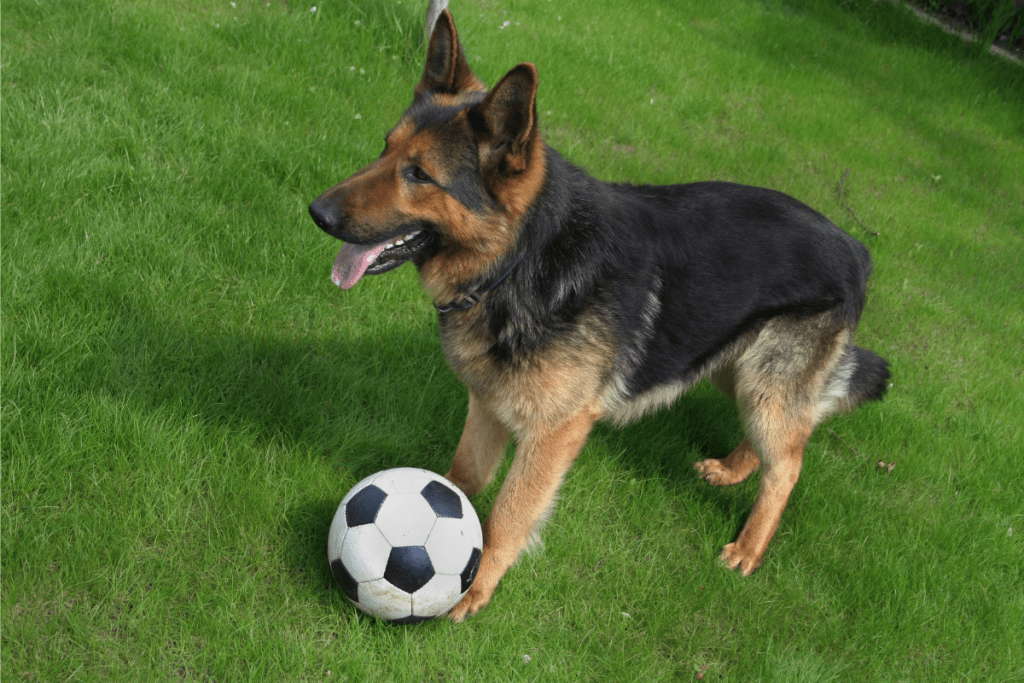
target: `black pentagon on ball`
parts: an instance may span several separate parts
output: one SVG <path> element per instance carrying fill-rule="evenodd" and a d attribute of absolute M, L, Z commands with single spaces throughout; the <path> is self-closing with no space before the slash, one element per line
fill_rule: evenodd
<path fill-rule="evenodd" d="M 478 571 L 482 554 L 481 550 L 477 548 L 473 548 L 470 558 L 465 568 L 461 574 L 461 591 L 464 593 L 469 589 Z"/>
<path fill-rule="evenodd" d="M 422 546 L 407 546 L 392 548 L 384 573 L 384 578 L 394 586 L 410 594 L 426 585 L 435 574 L 435 572 L 426 549 Z"/>
<path fill-rule="evenodd" d="M 440 482 L 433 481 L 422 490 L 421 494 L 439 517 L 460 519 L 463 517 L 462 502 L 457 492 Z"/>
<path fill-rule="evenodd" d="M 340 558 L 331 561 L 331 568 L 333 575 L 347 597 L 354 602 L 358 602 L 358 583 L 348 571 Z"/>
<path fill-rule="evenodd" d="M 382 489 L 371 484 L 360 491 L 351 498 L 346 506 L 346 522 L 348 527 L 354 527 L 374 522 L 379 511 L 387 495 Z"/>

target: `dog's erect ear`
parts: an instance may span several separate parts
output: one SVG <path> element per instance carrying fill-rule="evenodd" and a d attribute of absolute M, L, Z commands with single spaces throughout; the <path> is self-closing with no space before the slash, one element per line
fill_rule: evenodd
<path fill-rule="evenodd" d="M 449 11 L 445 9 L 439 16 L 431 35 L 423 75 L 415 90 L 416 99 L 426 92 L 454 94 L 465 91 L 486 91 L 486 87 L 471 71 L 458 39 L 453 19 Z"/>
<path fill-rule="evenodd" d="M 536 95 L 538 80 L 536 67 L 529 63 L 522 63 L 510 70 L 488 94 L 484 100 L 471 111 L 471 119 L 475 127 L 483 128 L 481 137 L 490 137 L 491 154 L 504 152 L 504 168 L 516 172 L 525 170 L 529 163 L 530 143 L 537 133 L 536 112 Z"/>

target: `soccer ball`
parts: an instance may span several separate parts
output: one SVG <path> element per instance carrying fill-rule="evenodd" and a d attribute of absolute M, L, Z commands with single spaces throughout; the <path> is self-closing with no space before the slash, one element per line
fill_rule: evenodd
<path fill-rule="evenodd" d="M 427 470 L 415 468 L 395 468 L 376 473 L 358 482 L 344 498 L 338 508 L 329 531 L 328 556 L 333 574 L 348 598 L 360 609 L 378 618 L 403 623 L 423 621 L 445 613 L 464 596 L 476 575 L 482 553 L 482 530 L 475 511 L 462 491 L 441 476 Z"/>

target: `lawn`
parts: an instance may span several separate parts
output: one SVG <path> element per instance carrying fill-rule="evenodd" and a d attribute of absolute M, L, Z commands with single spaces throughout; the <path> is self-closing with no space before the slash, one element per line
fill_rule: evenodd
<path fill-rule="evenodd" d="M 471 66 L 490 85 L 519 61 L 535 62 L 540 73 L 539 118 L 548 143 L 601 179 L 651 183 L 720 179 L 778 188 L 817 208 L 872 250 L 875 268 L 857 342 L 891 360 L 894 382 L 885 401 L 828 421 L 811 438 L 801 478 L 761 569 L 747 580 L 720 567 L 715 558 L 741 527 L 757 489 L 757 478 L 723 490 L 702 483 L 692 463 L 726 454 L 742 438 L 734 407 L 706 384 L 672 407 L 622 430 L 600 425 L 568 477 L 543 543 L 506 576 L 487 609 L 458 626 L 443 620 L 397 628 L 358 614 L 334 583 L 326 559 L 326 533 L 337 505 L 352 483 L 381 468 L 406 465 L 446 472 L 465 418 L 466 393 L 443 360 L 433 310 L 410 265 L 339 291 L 328 280 L 338 243 L 315 228 L 305 209 L 318 194 L 376 157 L 422 73 L 424 2 L 359 0 L 311 5 L 247 0 L 6 0 L 3 7 L 0 250 L 1 651 L 4 680 L 643 681 L 1023 681 L 1024 666 L 1024 67 L 980 52 L 888 3 L 774 0 L 715 3 L 657 1 L 634 7 L 605 0 L 544 0 L 455 3 L 452 9 Z M 497 482 L 473 501 L 482 518 L 495 498 Z"/>

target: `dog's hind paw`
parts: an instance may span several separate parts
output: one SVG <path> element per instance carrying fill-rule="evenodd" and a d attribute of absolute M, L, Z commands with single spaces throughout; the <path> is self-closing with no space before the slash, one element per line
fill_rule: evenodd
<path fill-rule="evenodd" d="M 695 463 L 694 467 L 700 474 L 703 479 L 709 484 L 717 486 L 727 486 L 737 484 L 743 481 L 749 476 L 750 472 L 737 471 L 726 466 L 724 459 L 718 459 L 711 458 Z"/>
<path fill-rule="evenodd" d="M 696 463 L 695 468 L 707 483 L 718 486 L 725 486 L 737 484 L 747 479 L 759 466 L 759 460 L 756 453 L 748 440 L 744 441 L 726 457 L 721 459 L 709 458 Z"/>

